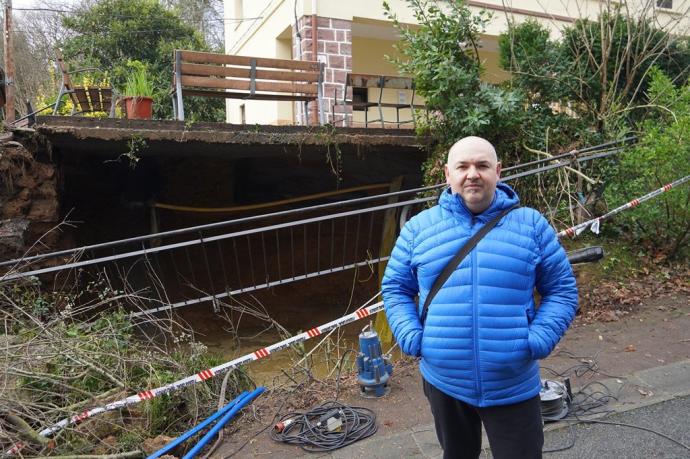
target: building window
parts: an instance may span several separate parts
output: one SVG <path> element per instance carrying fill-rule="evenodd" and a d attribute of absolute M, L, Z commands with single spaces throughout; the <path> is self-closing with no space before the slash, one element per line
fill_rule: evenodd
<path fill-rule="evenodd" d="M 367 103 L 368 101 L 368 88 L 360 88 L 355 87 L 353 90 L 352 102 L 355 104 L 362 103 Z"/>
<path fill-rule="evenodd" d="M 671 9 L 673 8 L 673 1 L 671 0 L 657 0 L 656 4 L 658 8 Z"/>

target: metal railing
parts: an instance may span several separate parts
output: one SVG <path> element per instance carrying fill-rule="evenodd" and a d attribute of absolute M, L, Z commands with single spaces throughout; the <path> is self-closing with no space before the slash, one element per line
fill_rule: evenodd
<path fill-rule="evenodd" d="M 445 185 L 437 185 L 277 212 L 114 241 L 2 262 L 0 268 L 6 270 L 0 281 L 7 282 L 39 276 L 45 281 L 50 280 L 56 285 L 73 285 L 79 290 L 80 286 L 105 278 L 113 289 L 135 293 L 145 298 L 150 307 L 133 313 L 139 315 L 207 302 L 215 304 L 220 299 L 365 266 L 375 269 L 377 264 L 387 260 L 391 244 L 404 222 L 438 197 L 432 192 Z M 618 153 L 629 139 L 504 169 L 512 174 L 502 180 L 507 181 L 579 162 L 584 162 Z M 558 162 L 517 173 L 522 168 L 536 166 L 553 161 Z M 589 156 L 578 156 L 586 151 Z"/>

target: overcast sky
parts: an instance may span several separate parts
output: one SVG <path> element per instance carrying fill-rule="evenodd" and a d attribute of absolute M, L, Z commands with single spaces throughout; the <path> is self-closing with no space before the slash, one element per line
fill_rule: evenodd
<path fill-rule="evenodd" d="M 34 0 L 12 0 L 12 4 L 13 8 L 52 8 L 56 4 L 64 4 L 68 5 L 73 4 L 78 2 L 75 0 L 62 0 L 58 1 Z"/>

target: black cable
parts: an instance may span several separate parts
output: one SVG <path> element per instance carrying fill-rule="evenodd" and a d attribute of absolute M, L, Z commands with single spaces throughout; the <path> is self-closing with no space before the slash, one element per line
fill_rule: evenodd
<path fill-rule="evenodd" d="M 660 436 L 668 440 L 673 442 L 687 450 L 690 451 L 690 446 L 689 446 L 678 440 L 673 438 L 668 435 L 653 429 L 637 425 L 618 422 L 611 421 L 593 420 L 589 420 L 581 419 L 580 422 L 583 423 L 593 423 L 627 427 L 646 431 Z"/>
<path fill-rule="evenodd" d="M 543 450 L 544 453 L 551 453 L 563 451 L 571 448 L 575 445 L 576 435 L 573 426 L 580 423 L 602 424 L 627 427 L 647 431 L 667 439 L 690 451 L 690 447 L 682 442 L 654 429 L 636 425 L 618 422 L 588 419 L 584 419 L 580 416 L 591 415 L 607 415 L 615 412 L 605 408 L 611 400 L 618 401 L 617 397 L 613 395 L 608 387 L 599 381 L 593 381 L 581 387 L 571 398 L 567 396 L 566 400 L 569 408 L 568 415 L 561 420 L 565 422 L 572 421 L 569 425 L 570 431 L 570 441 L 566 446 L 547 449 Z M 559 404 L 563 402 L 561 399 L 542 403 L 542 413 L 546 413 L 545 417 L 552 416 L 560 409 Z M 590 364 L 584 364 L 592 370 L 596 367 L 596 362 L 593 358 Z M 574 365 L 562 373 L 568 373 L 580 365 Z M 554 370 L 548 369 L 554 374 L 559 375 Z"/>
<path fill-rule="evenodd" d="M 298 445 L 304 450 L 310 452 L 326 452 L 338 449 L 373 435 L 377 431 L 376 416 L 374 412 L 366 408 L 348 406 L 335 401 L 328 401 L 306 412 L 294 412 L 286 414 L 278 423 L 276 428 L 270 431 L 270 436 L 274 441 Z M 342 422 L 341 426 L 328 429 L 328 419 L 338 419 Z"/>
<path fill-rule="evenodd" d="M 568 426 L 569 426 L 570 440 L 565 446 L 549 448 L 547 449 L 542 449 L 542 453 L 552 453 L 564 451 L 572 448 L 575 444 L 576 438 L 576 434 L 573 427 L 574 423 L 569 423 Z"/>

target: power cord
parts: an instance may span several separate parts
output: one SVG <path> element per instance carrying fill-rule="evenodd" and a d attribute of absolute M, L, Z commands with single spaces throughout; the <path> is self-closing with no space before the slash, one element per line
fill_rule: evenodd
<path fill-rule="evenodd" d="M 594 381 L 582 386 L 576 393 L 567 396 L 568 414 L 560 420 L 568 423 L 570 437 L 568 443 L 564 446 L 544 449 L 542 453 L 553 453 L 567 450 L 575 446 L 576 438 L 574 426 L 580 423 L 602 424 L 632 428 L 646 431 L 662 437 L 690 451 L 690 446 L 668 435 L 653 429 L 637 425 L 611 421 L 583 419 L 582 416 L 602 414 L 607 415 L 615 411 L 607 408 L 608 402 L 619 400 L 611 392 L 609 388 L 599 381 Z M 574 365 L 560 373 L 548 368 L 541 367 L 557 376 L 564 377 L 573 374 L 581 376 L 589 372 L 605 374 L 599 370 L 595 357 L 580 364 Z M 551 406 L 542 404 L 542 414 L 546 408 L 547 414 L 555 414 L 559 408 L 558 404 L 554 402 Z M 571 358 L 583 358 L 570 354 Z"/>
<path fill-rule="evenodd" d="M 306 412 L 292 412 L 283 416 L 270 432 L 270 436 L 274 441 L 298 445 L 307 452 L 324 452 L 336 450 L 372 435 L 377 431 L 376 416 L 374 412 L 366 408 L 349 406 L 335 401 L 328 401 Z"/>

